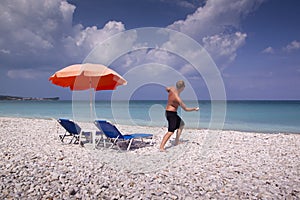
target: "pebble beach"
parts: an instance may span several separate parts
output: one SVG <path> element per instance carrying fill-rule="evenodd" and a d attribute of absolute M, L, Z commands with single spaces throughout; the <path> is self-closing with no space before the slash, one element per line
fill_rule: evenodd
<path fill-rule="evenodd" d="M 174 135 L 166 145 L 166 152 L 159 152 L 160 142 L 166 131 L 166 127 L 152 127 L 117 125 L 118 129 L 123 133 L 150 133 L 154 135 L 152 143 L 148 141 L 135 141 L 130 151 L 120 151 L 115 148 L 108 148 L 100 144 L 95 148 L 87 141 L 83 147 L 77 144 L 66 144 L 61 142 L 58 135 L 64 133 L 64 129 L 51 119 L 6 118 L 1 116 L 0 121 L 0 180 L 0 199 L 300 199 L 300 134 L 278 133 L 280 134 L 198 129 L 184 129 L 180 145 L 174 146 Z M 95 125 L 91 123 L 78 123 L 84 129 L 96 129 Z"/>

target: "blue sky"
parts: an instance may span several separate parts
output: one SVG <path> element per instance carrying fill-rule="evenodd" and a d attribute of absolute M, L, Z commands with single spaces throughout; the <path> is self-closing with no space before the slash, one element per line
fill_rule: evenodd
<path fill-rule="evenodd" d="M 275 99 L 300 100 L 300 1 L 296 0 L 206 0 L 100 0 L 38 0 L 29 0 L 25 1 L 17 0 L 1 0 L 0 8 L 0 95 L 10 95 L 40 97 L 47 97 L 58 96 L 62 99 L 72 99 L 72 93 L 67 89 L 52 85 L 48 79 L 54 72 L 70 64 L 81 63 L 98 44 L 120 32 L 142 27 L 159 27 L 179 31 L 188 36 L 204 47 L 216 64 L 224 83 L 227 99 Z M 138 66 L 153 62 L 160 66 L 167 66 L 184 77 L 196 95 L 200 99 L 210 99 L 211 96 L 201 74 L 197 73 L 189 63 L 168 52 L 156 50 L 152 50 L 132 52 L 119 58 L 110 67 L 123 75 Z M 138 86 L 130 98 L 145 99 L 166 99 L 162 84 L 145 84 Z M 162 73 L 156 76 L 164 76 L 170 84 L 178 81 L 173 77 Z M 107 97 L 112 93 L 100 91 L 96 93 L 99 99 Z M 140 76 L 130 76 L 129 82 L 134 82 L 146 75 Z M 151 79 L 151 73 L 147 73 L 147 78 Z M 127 86 L 123 86 L 122 91 L 126 91 Z M 188 98 L 188 91 L 184 98 Z"/>

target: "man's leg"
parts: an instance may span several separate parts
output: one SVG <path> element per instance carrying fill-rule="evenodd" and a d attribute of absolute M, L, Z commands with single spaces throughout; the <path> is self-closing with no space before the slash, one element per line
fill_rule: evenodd
<path fill-rule="evenodd" d="M 164 136 L 160 146 L 160 150 L 163 151 L 165 150 L 164 147 L 166 143 L 174 132 L 167 132 Z"/>
<path fill-rule="evenodd" d="M 182 131 L 184 127 L 185 126 L 182 126 L 178 129 L 177 129 L 175 141 L 175 145 L 181 144 L 180 143 L 180 141 L 179 141 Z"/>
<path fill-rule="evenodd" d="M 177 129 L 175 141 L 175 145 L 177 145 L 181 142 L 179 140 L 185 124 L 183 120 L 179 117 L 180 123 L 179 121 L 180 124 L 178 129 Z"/>

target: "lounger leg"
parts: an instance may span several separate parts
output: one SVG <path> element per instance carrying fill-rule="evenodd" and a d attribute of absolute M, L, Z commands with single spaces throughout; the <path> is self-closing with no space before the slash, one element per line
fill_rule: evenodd
<path fill-rule="evenodd" d="M 93 149 L 96 149 L 96 131 L 91 131 L 90 135 L 91 134 L 92 135 L 92 139 Z"/>
<path fill-rule="evenodd" d="M 73 136 L 69 143 L 70 145 L 72 143 L 74 136 Z"/>
<path fill-rule="evenodd" d="M 102 134 L 101 138 L 102 138 L 104 143 L 104 147 L 106 147 L 106 140 L 103 136 Z"/>
<path fill-rule="evenodd" d="M 115 144 L 120 152 L 121 150 L 118 144 L 118 140 L 117 137 L 114 141 L 113 139 L 113 142 L 110 148 L 112 148 Z"/>
<path fill-rule="evenodd" d="M 150 145 L 152 146 L 153 144 L 153 136 L 151 139 Z"/>
<path fill-rule="evenodd" d="M 118 145 L 117 144 L 117 143 L 119 136 L 118 137 L 114 139 L 112 145 L 111 144 L 110 148 L 114 147 L 112 146 L 115 145 L 120 149 Z"/>
<path fill-rule="evenodd" d="M 59 137 L 62 143 L 63 143 L 63 142 L 65 135 L 59 135 Z"/>
<path fill-rule="evenodd" d="M 79 143 L 80 139 L 79 137 L 81 136 L 74 136 L 75 139 L 74 144 L 78 141 Z M 80 146 L 80 143 L 79 144 Z"/>
<path fill-rule="evenodd" d="M 79 138 L 79 145 L 81 145 L 81 136 L 82 138 L 83 131 L 80 131 Z"/>
<path fill-rule="evenodd" d="M 127 152 L 129 150 L 133 141 L 133 139 L 130 139 L 129 146 L 128 144 Z"/>
<path fill-rule="evenodd" d="M 65 135 L 59 135 L 59 137 L 62 143 L 64 143 L 64 139 L 67 135 L 67 131 L 63 134 Z"/>
<path fill-rule="evenodd" d="M 106 147 L 106 139 L 104 138 L 102 132 L 101 135 L 100 139 L 97 144 L 96 146 L 98 146 L 98 145 L 102 140 L 103 142 L 103 146 Z"/>
<path fill-rule="evenodd" d="M 115 145 L 116 145 L 118 138 L 112 140 L 112 145 L 109 147 L 111 148 Z"/>
<path fill-rule="evenodd" d="M 102 139 L 102 134 L 100 138 L 100 140 L 99 138 L 96 144 L 96 148 L 98 146 Z"/>

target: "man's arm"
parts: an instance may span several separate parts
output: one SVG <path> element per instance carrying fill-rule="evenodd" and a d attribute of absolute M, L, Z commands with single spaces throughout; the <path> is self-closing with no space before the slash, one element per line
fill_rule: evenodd
<path fill-rule="evenodd" d="M 179 96 L 177 96 L 178 100 L 179 103 L 183 110 L 188 111 L 198 111 L 199 109 L 199 107 L 190 108 L 186 106 Z"/>

